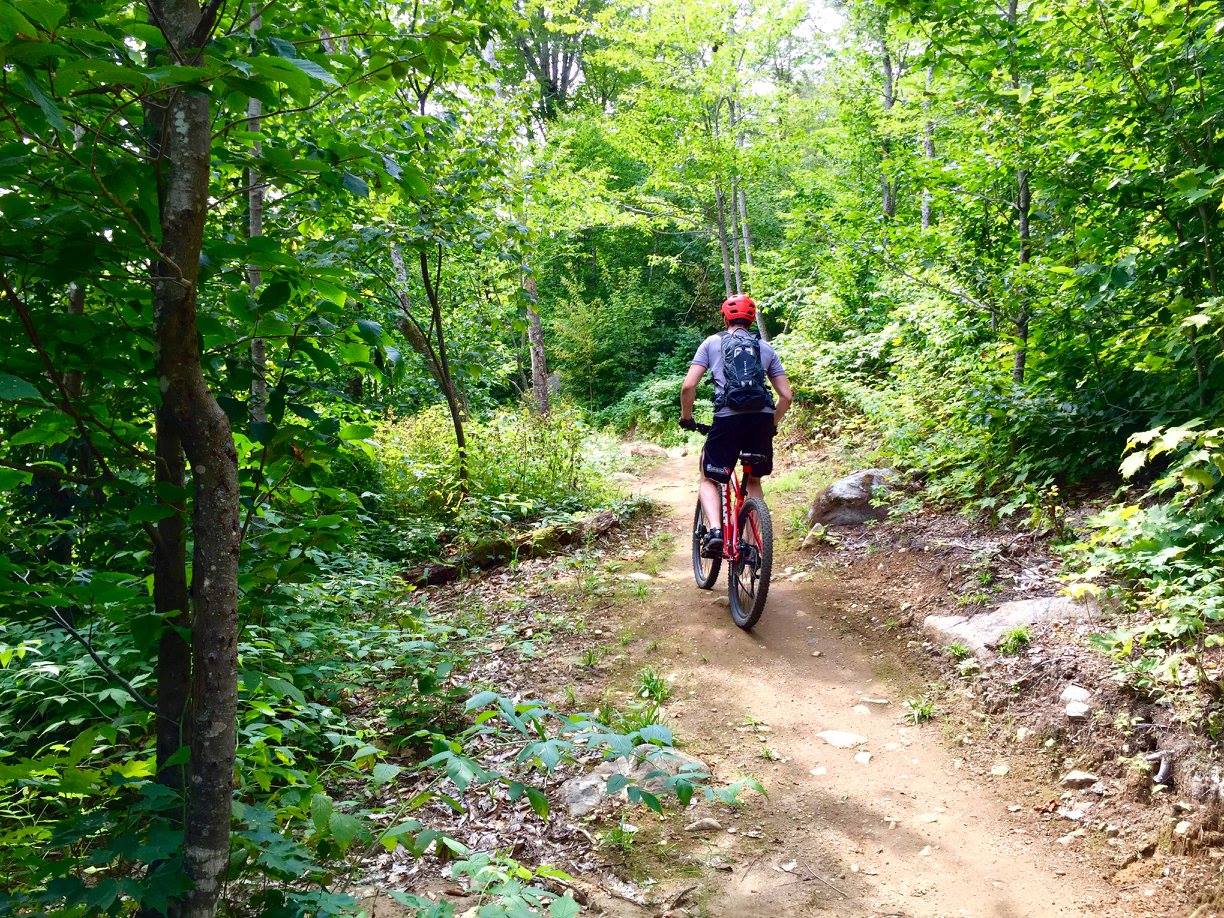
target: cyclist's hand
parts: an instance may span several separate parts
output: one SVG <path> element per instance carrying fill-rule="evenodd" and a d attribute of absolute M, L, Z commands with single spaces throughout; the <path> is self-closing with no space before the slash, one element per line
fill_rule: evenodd
<path fill-rule="evenodd" d="M 695 419 L 691 418 L 681 418 L 679 421 L 679 426 L 683 429 L 690 431 L 695 431 L 699 429 Z"/>

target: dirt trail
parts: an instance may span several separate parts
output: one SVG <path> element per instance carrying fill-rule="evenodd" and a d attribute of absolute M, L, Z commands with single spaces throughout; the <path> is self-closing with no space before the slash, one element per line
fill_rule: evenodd
<path fill-rule="evenodd" d="M 881 915 L 916 916 L 1019 916 L 1120 914 L 1127 911 L 1107 884 L 1045 838 L 1029 816 L 1009 812 L 1000 790 L 959 770 L 956 752 L 944 746 L 938 725 L 906 726 L 896 689 L 878 677 L 869 651 L 835 629 L 829 608 L 854 599 L 856 586 L 824 573 L 807 582 L 775 581 L 763 619 L 751 635 L 740 631 L 714 597 L 725 590 L 725 573 L 713 593 L 697 591 L 691 576 L 688 534 L 695 485 L 692 459 L 674 459 L 651 472 L 642 492 L 669 508 L 677 537 L 675 552 L 660 578 L 662 589 L 637 627 L 664 641 L 673 654 L 679 683 L 696 690 L 671 716 L 679 733 L 701 753 L 740 747 L 717 766 L 721 777 L 732 777 L 737 766 L 764 778 L 770 801 L 753 804 L 740 829 L 759 827 L 764 837 L 754 845 L 743 833 L 714 833 L 706 853 L 734 863 L 732 871 L 715 873 L 716 889 L 704 891 L 706 913 L 723 916 Z M 834 748 L 816 736 L 823 730 L 852 731 L 868 739 L 858 750 Z M 735 731 L 753 720 L 768 724 L 767 745 L 783 761 L 772 765 L 760 759 L 758 733 Z M 855 760 L 861 750 L 872 754 L 866 765 Z M 889 705 L 865 703 L 860 698 L 889 699 Z M 788 563 L 785 554 L 774 561 L 776 572 Z"/>

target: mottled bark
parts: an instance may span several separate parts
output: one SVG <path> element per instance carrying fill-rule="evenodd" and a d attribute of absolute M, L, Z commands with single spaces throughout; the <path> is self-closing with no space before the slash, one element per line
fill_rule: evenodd
<path fill-rule="evenodd" d="M 887 120 L 895 103 L 895 90 L 897 74 L 891 52 L 887 44 L 887 38 L 881 37 L 882 104 L 885 118 L 882 135 L 882 152 L 884 163 L 881 174 L 882 213 L 886 219 L 892 219 L 896 212 L 896 185 L 889 176 L 887 160 L 891 154 L 891 142 L 888 135 L 890 127 Z"/>
<path fill-rule="evenodd" d="M 532 308 L 528 306 L 528 336 L 531 367 L 533 395 L 538 412 L 542 415 L 548 415 L 550 411 L 550 395 L 546 354 L 542 324 L 539 314 Z"/>
<path fill-rule="evenodd" d="M 923 104 L 925 114 L 922 148 L 929 167 L 935 160 L 934 122 L 931 116 L 931 94 L 933 82 L 934 65 L 927 68 L 926 81 L 926 93 Z M 921 227 L 926 230 L 931 226 L 933 218 L 932 195 L 929 186 L 924 182 L 921 203 Z"/>
<path fill-rule="evenodd" d="M 186 575 L 186 544 L 183 516 L 177 513 L 158 522 L 153 550 L 154 582 L 153 600 L 155 609 L 162 618 L 163 628 L 160 636 L 156 674 L 157 689 L 156 750 L 159 782 L 181 793 L 186 787 L 187 763 L 171 766 L 165 765 L 182 746 L 190 746 L 190 724 L 186 717 L 190 697 L 191 649 L 185 637 L 190 628 L 189 596 Z M 155 480 L 159 485 L 174 489 L 183 488 L 185 458 L 171 418 L 159 418 L 156 429 L 156 461 Z"/>
<path fill-rule="evenodd" d="M 228 860 L 236 729 L 237 667 L 237 574 L 239 541 L 237 459 L 228 419 L 209 389 L 202 370 L 197 315 L 197 284 L 204 226 L 207 217 L 212 127 L 208 94 L 183 88 L 150 97 L 146 105 L 151 158 L 157 176 L 161 248 L 151 270 L 158 380 L 163 399 L 157 415 L 158 454 L 170 461 L 180 447 L 191 473 L 193 542 L 190 621 L 190 684 L 184 728 L 191 756 L 187 767 L 184 866 L 194 888 L 173 906 L 173 913 L 190 918 L 208 918 L 214 913 Z M 167 0 L 149 3 L 150 19 L 189 65 L 197 62 L 212 25 L 194 0 Z M 167 602 L 178 589 L 175 546 L 160 546 L 162 569 L 155 568 L 155 590 L 162 589 Z M 168 463 L 162 475 L 174 475 Z"/>

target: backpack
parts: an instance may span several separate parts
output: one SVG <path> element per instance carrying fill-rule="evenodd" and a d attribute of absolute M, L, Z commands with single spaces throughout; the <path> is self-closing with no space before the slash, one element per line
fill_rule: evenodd
<path fill-rule="evenodd" d="M 761 358 L 760 340 L 755 335 L 724 332 L 720 334 L 725 385 L 716 405 L 717 409 L 725 407 L 735 411 L 759 411 L 772 406 L 772 401 L 765 384 L 765 373 Z"/>

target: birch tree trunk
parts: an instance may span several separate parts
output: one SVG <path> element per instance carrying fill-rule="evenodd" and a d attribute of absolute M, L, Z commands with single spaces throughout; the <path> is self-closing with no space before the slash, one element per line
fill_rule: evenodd
<path fill-rule="evenodd" d="M 926 75 L 926 96 L 923 102 L 923 107 L 926 113 L 922 145 L 924 155 L 930 165 L 935 159 L 934 128 L 934 122 L 930 114 L 931 106 L 931 92 L 933 83 L 934 65 L 928 67 Z M 921 204 L 921 226 L 924 230 L 930 227 L 933 219 L 932 208 L 932 197 L 930 189 L 924 181 Z"/>
<path fill-rule="evenodd" d="M 529 348 L 532 377 L 532 390 L 538 412 L 544 417 L 550 413 L 550 403 L 549 382 L 543 329 L 539 314 L 529 306 L 527 311 L 529 326 L 528 330 Z"/>
<path fill-rule="evenodd" d="M 538 300 L 538 291 L 534 277 L 525 274 L 521 285 L 530 303 L 527 307 L 528 325 L 528 348 L 531 370 L 531 387 L 537 410 L 541 416 L 547 416 L 550 411 L 550 398 L 548 373 L 543 329 L 540 317 L 531 304 Z"/>
<path fill-rule="evenodd" d="M 237 585 L 239 521 L 237 458 L 228 419 L 209 389 L 202 370 L 197 315 L 197 286 L 204 225 L 207 217 L 212 127 L 208 94 L 184 88 L 152 96 L 146 104 L 151 160 L 157 176 L 161 248 L 150 270 L 157 351 L 156 370 L 163 398 L 157 414 L 157 455 L 173 462 L 181 451 L 191 472 L 193 553 L 190 610 L 190 679 L 182 730 L 191 752 L 187 769 L 184 867 L 194 887 L 173 906 L 172 913 L 190 918 L 209 918 L 214 913 L 228 861 L 236 730 L 237 666 Z M 196 63 L 212 29 L 195 0 L 149 0 L 149 18 L 188 65 Z M 174 540 L 160 547 L 154 589 L 161 592 L 162 602 L 177 606 L 186 579 Z M 165 673 L 169 684 L 159 687 L 159 706 L 175 703 L 183 687 L 183 672 L 160 666 L 175 660 L 159 661 L 159 676 Z M 160 474 L 172 480 L 177 470 L 158 463 Z M 166 752 L 159 719 L 159 752 Z"/>

